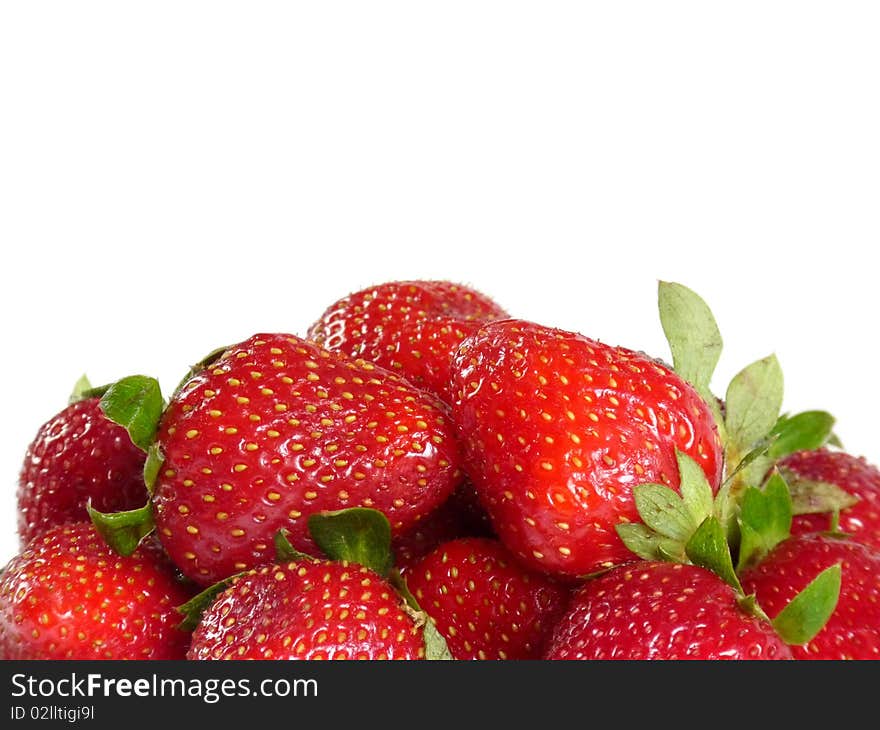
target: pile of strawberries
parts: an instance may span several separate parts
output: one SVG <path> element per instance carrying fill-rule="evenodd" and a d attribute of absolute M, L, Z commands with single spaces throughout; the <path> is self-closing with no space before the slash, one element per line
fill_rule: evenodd
<path fill-rule="evenodd" d="M 261 333 L 206 355 L 166 399 L 155 378 L 134 374 L 97 389 L 81 380 L 66 407 L 41 427 L 26 453 L 18 484 L 18 525 L 22 548 L 0 575 L 0 659 L 876 659 L 880 650 L 880 470 L 843 449 L 827 412 L 782 413 L 782 371 L 773 355 L 742 368 L 719 398 L 709 387 L 723 347 L 718 327 L 705 301 L 685 286 L 661 281 L 657 303 L 672 362 L 510 315 L 487 296 L 469 287 L 441 281 L 398 281 L 355 292 L 328 307 L 304 335 Z"/>

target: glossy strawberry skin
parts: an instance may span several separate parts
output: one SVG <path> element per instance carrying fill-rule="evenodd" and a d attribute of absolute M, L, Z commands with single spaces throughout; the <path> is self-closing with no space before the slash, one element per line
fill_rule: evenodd
<path fill-rule="evenodd" d="M 555 660 L 791 660 L 793 654 L 768 622 L 746 613 L 738 606 L 734 590 L 714 574 L 698 566 L 667 562 L 638 561 L 619 566 L 604 574 L 586 581 L 573 598 L 566 613 L 554 629 L 542 658 Z"/>
<path fill-rule="evenodd" d="M 430 395 L 370 363 L 327 351 L 290 334 L 261 334 L 232 347 L 208 367 L 191 377 L 172 398 L 160 423 L 157 443 L 164 457 L 153 495 L 158 534 L 169 554 L 187 576 L 205 586 L 274 559 L 273 536 L 284 527 L 294 548 L 310 554 L 317 550 L 306 529 L 309 514 L 358 506 L 377 508 L 387 515 L 395 535 L 403 533 L 445 500 L 461 479 L 458 451 L 444 406 Z"/>
<path fill-rule="evenodd" d="M 19 476 L 17 496 L 18 514 L 18 533 L 22 546 L 51 527 L 62 524 L 87 520 L 86 504 L 90 499 L 96 510 L 110 512 L 142 507 L 147 498 L 143 475 L 145 453 L 133 444 L 125 429 L 106 418 L 101 410 L 99 397 L 91 397 L 70 404 L 41 426 L 27 450 Z"/>
<path fill-rule="evenodd" d="M 189 642 L 189 634 L 177 628 L 182 616 L 174 609 L 191 598 L 191 592 L 178 581 L 173 567 L 154 545 L 141 546 L 130 557 L 120 557 L 109 548 L 89 522 L 79 522 L 53 527 L 31 541 L 23 551 L 9 562 L 0 580 L 0 658 L 25 660 L 184 659 Z"/>
<path fill-rule="evenodd" d="M 359 659 L 363 660 L 424 659 L 423 633 L 403 607 L 400 597 L 387 582 L 367 568 L 345 562 L 303 561 L 298 563 L 274 564 L 250 571 L 234 579 L 205 612 L 193 636 L 188 658 L 194 660 L 237 659 L 275 660 Z"/>
<path fill-rule="evenodd" d="M 455 659 L 538 659 L 544 638 L 564 609 L 570 593 L 569 588 L 541 574 L 523 568 L 499 541 L 489 538 L 462 538 L 446 542 L 408 566 L 403 572 L 407 585 L 422 609 L 432 617 Z"/>
<path fill-rule="evenodd" d="M 455 360 L 453 418 L 464 451 L 465 467 L 500 539 L 524 562 L 539 570 L 570 577 L 585 576 L 633 558 L 618 536 L 614 526 L 623 521 L 639 521 L 631 487 L 650 482 L 679 487 L 676 448 L 699 462 L 714 492 L 720 483 L 723 456 L 712 413 L 694 389 L 661 363 L 639 353 L 598 343 L 581 335 L 519 320 L 490 322 L 462 343 Z"/>
<path fill-rule="evenodd" d="M 798 452 L 787 457 L 779 463 L 779 467 L 803 479 L 830 483 L 858 498 L 859 502 L 840 511 L 838 529 L 862 543 L 880 549 L 880 470 L 865 459 L 845 452 L 821 449 Z M 831 514 L 797 514 L 793 519 L 792 534 L 801 534 L 829 530 L 831 526 Z"/>
<path fill-rule="evenodd" d="M 741 579 L 744 590 L 749 593 L 755 593 L 759 604 L 772 619 L 823 570 L 835 564 L 841 564 L 841 588 L 836 609 L 820 632 L 808 644 L 792 647 L 794 658 L 804 660 L 880 660 L 880 551 L 850 539 L 842 539 L 819 533 L 795 535 L 780 543 L 757 565 L 742 574 Z"/>
<path fill-rule="evenodd" d="M 505 311 L 488 297 L 472 288 L 446 281 L 427 280 L 389 282 L 355 292 L 329 306 L 325 312 L 309 329 L 308 337 L 330 350 L 339 350 L 378 364 L 405 377 L 419 387 L 429 390 L 445 401 L 449 399 L 450 365 L 455 349 L 464 337 L 474 331 L 481 322 L 509 316 Z"/>

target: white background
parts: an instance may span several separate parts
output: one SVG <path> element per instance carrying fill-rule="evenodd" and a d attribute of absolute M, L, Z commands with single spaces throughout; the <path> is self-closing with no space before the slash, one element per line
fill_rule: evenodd
<path fill-rule="evenodd" d="M 825 408 L 838 416 L 838 433 L 849 450 L 880 462 L 877 311 L 879 278 L 873 256 L 880 239 L 880 10 L 871 2 L 606 3 L 518 2 L 193 3 L 4 2 L 0 11 L 0 214 L 3 407 L 0 434 L 0 563 L 15 552 L 15 487 L 23 453 L 39 425 L 64 406 L 73 383 L 84 372 L 97 384 L 139 371 L 157 376 L 166 391 L 205 352 L 262 330 L 302 333 L 327 305 L 353 289 L 397 278 L 447 278 L 474 285 L 520 316 L 667 357 L 656 309 L 657 279 L 679 280 L 700 292 L 713 308 L 726 341 L 715 390 L 747 363 L 775 351 L 786 375 L 786 409 Z"/>

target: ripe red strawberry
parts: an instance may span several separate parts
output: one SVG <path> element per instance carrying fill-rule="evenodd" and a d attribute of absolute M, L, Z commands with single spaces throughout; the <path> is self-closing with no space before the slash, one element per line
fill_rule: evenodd
<path fill-rule="evenodd" d="M 94 507 L 102 512 L 132 509 L 143 505 L 147 497 L 143 476 L 145 453 L 134 445 L 125 429 L 106 418 L 100 407 L 100 397 L 89 397 L 70 404 L 41 426 L 27 450 L 18 483 L 18 532 L 22 545 L 56 525 L 87 520 L 86 503 L 90 499 Z"/>
<path fill-rule="evenodd" d="M 497 540 L 486 538 L 463 538 L 446 542 L 404 569 L 405 582 L 422 608 L 435 620 L 438 630 L 446 639 L 451 654 L 457 659 L 538 659 L 545 636 L 564 609 L 569 595 L 568 588 L 541 574 L 522 568 L 507 549 Z"/>
<path fill-rule="evenodd" d="M 331 305 L 309 330 L 309 337 L 326 348 L 345 352 L 352 356 L 366 359 L 404 376 L 416 385 L 434 393 L 445 401 L 449 399 L 450 363 L 455 350 L 463 338 L 477 328 L 480 322 L 509 316 L 495 302 L 472 288 L 446 281 L 391 281 L 353 293 Z"/>
<path fill-rule="evenodd" d="M 349 562 L 301 561 L 265 566 L 236 577 L 204 613 L 194 633 L 188 656 L 192 660 L 231 659 L 287 660 L 294 659 L 423 659 L 425 655 L 423 633 L 390 584 L 371 570 Z"/>
<path fill-rule="evenodd" d="M 191 595 L 176 578 L 173 567 L 155 546 L 143 545 L 129 557 L 121 557 L 106 545 L 91 523 L 81 522 L 53 527 L 29 543 L 22 553 L 11 560 L 0 578 L 0 658 L 41 660 L 58 659 L 184 659 L 190 635 L 177 628 L 181 618 L 175 609 Z"/>
<path fill-rule="evenodd" d="M 715 574 L 703 568 L 689 564 L 649 561 L 639 561 L 619 566 L 600 576 L 586 581 L 573 598 L 567 612 L 554 628 L 543 658 L 557 660 L 749 660 L 792 659 L 791 651 L 768 622 L 745 612 L 738 604 L 736 591 Z"/>
<path fill-rule="evenodd" d="M 880 469 L 866 461 L 865 457 L 857 457 L 846 452 L 821 449 L 794 453 L 781 461 L 779 467 L 787 473 L 790 481 L 800 479 L 816 482 L 824 482 L 832 484 L 858 499 L 856 503 L 840 511 L 838 529 L 862 543 L 880 549 Z M 832 516 L 828 513 L 796 514 L 791 527 L 793 535 L 822 531 L 830 529 Z"/>
<path fill-rule="evenodd" d="M 807 644 L 791 647 L 795 659 L 839 660 L 846 659 L 880 659 L 880 551 L 850 539 L 843 539 L 816 533 L 796 535 L 781 542 L 754 567 L 742 573 L 741 580 L 745 591 L 756 594 L 757 601 L 772 620 L 789 601 L 823 570 L 834 564 L 841 564 L 841 586 L 836 608 L 822 629 Z"/>
<path fill-rule="evenodd" d="M 314 344 L 287 334 L 260 334 L 232 347 L 186 382 L 171 399 L 159 425 L 157 444 L 164 458 L 154 489 L 155 521 L 164 547 L 186 575 L 205 586 L 272 560 L 274 534 L 286 527 L 293 547 L 306 553 L 314 550 L 305 522 L 312 512 L 358 506 L 372 507 L 386 513 L 395 534 L 401 534 L 442 503 L 461 480 L 457 446 L 446 418 L 445 407 L 432 396 L 373 364 L 323 350 Z"/>
<path fill-rule="evenodd" d="M 713 491 L 717 491 L 721 475 L 722 451 L 712 413 L 696 391 L 667 367 L 646 355 L 593 341 L 581 335 L 519 320 L 491 321 L 463 342 L 455 359 L 453 418 L 464 449 L 465 467 L 500 539 L 525 563 L 537 569 L 560 575 L 584 576 L 633 558 L 614 530 L 618 522 L 639 521 L 631 488 L 649 481 L 679 487 L 676 449 L 691 457 L 701 466 Z"/>
<path fill-rule="evenodd" d="M 461 537 L 492 537 L 493 533 L 487 516 L 477 500 L 472 485 L 463 482 L 446 501 L 408 531 L 393 541 L 393 549 L 396 563 L 400 566 L 404 566 L 435 549 L 442 543 Z"/>

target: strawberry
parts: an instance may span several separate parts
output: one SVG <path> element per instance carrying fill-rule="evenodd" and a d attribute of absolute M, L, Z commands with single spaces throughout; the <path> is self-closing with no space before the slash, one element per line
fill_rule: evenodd
<path fill-rule="evenodd" d="M 543 575 L 521 567 L 510 552 L 497 540 L 486 538 L 463 538 L 446 542 L 406 567 L 403 572 L 407 586 L 421 606 L 435 621 L 438 629 L 446 639 L 451 654 L 457 659 L 538 659 L 545 635 L 563 610 L 569 595 L 568 588 Z"/>
<path fill-rule="evenodd" d="M 419 387 L 429 390 L 448 402 L 451 359 L 457 346 L 466 335 L 472 333 L 481 322 L 508 316 L 502 308 L 486 296 L 471 288 L 450 281 L 394 281 L 361 290 L 341 299 L 328 307 L 324 313 L 309 329 L 308 336 L 329 350 L 339 350 L 375 363 L 402 375 Z"/>
<path fill-rule="evenodd" d="M 394 540 L 393 547 L 395 558 L 398 565 L 405 566 L 422 556 L 432 551 L 442 543 L 459 537 L 489 537 L 493 535 L 488 518 L 478 501 L 472 486 L 468 483 L 462 483 L 445 502 L 407 532 Z"/>
<path fill-rule="evenodd" d="M 181 619 L 175 608 L 191 595 L 176 578 L 173 567 L 154 544 L 146 543 L 127 558 L 114 553 L 89 522 L 81 522 L 52 527 L 31 541 L 21 553 L 10 561 L 0 579 L 0 659 L 184 659 L 190 635 L 176 627 Z"/>
<path fill-rule="evenodd" d="M 678 487 L 677 449 L 697 461 L 714 492 L 718 490 L 722 466 L 721 446 L 712 412 L 696 390 L 662 363 L 643 354 L 597 342 L 582 335 L 519 320 L 489 322 L 463 341 L 455 357 L 453 419 L 464 450 L 465 467 L 500 539 L 526 566 L 562 576 L 584 576 L 633 558 L 614 530 L 617 524 L 638 519 L 631 487 L 645 481 Z"/>
<path fill-rule="evenodd" d="M 134 444 L 125 429 L 108 419 L 102 412 L 100 396 L 90 396 L 71 403 L 42 425 L 27 450 L 18 483 L 18 532 L 22 545 L 56 525 L 87 520 L 86 505 L 89 500 L 97 509 L 107 511 L 126 510 L 142 505 L 147 497 L 143 476 L 145 453 Z"/>
<path fill-rule="evenodd" d="M 866 461 L 865 457 L 857 457 L 849 453 L 824 449 L 799 451 L 783 459 L 779 465 L 794 489 L 805 482 L 832 485 L 852 498 L 852 503 L 839 511 L 837 529 L 850 535 L 861 543 L 880 549 L 880 469 Z M 801 513 L 794 517 L 791 530 L 795 535 L 832 529 L 833 513 L 824 512 Z"/>
<path fill-rule="evenodd" d="M 290 532 L 281 529 L 272 540 L 276 550 L 275 563 L 240 573 L 204 591 L 179 609 L 186 617 L 183 624 L 195 628 L 188 657 L 194 659 L 452 659 L 445 641 L 409 591 L 393 564 L 391 524 L 382 512 L 368 507 L 314 513 L 306 520 L 309 533 L 320 554 L 316 557 L 296 551 L 288 540 Z"/>
<path fill-rule="evenodd" d="M 770 618 L 775 618 L 788 602 L 822 571 L 833 565 L 841 565 L 841 582 L 836 607 L 819 632 L 803 645 L 791 646 L 795 659 L 835 660 L 880 658 L 880 551 L 855 541 L 819 533 L 794 535 L 779 543 L 756 565 L 742 572 L 741 579 L 744 590 L 755 594 L 758 602 Z"/>
<path fill-rule="evenodd" d="M 792 659 L 792 651 L 768 622 L 747 612 L 740 607 L 736 591 L 713 573 L 695 565 L 653 561 L 637 561 L 626 565 L 618 566 L 604 574 L 586 581 L 574 596 L 566 613 L 554 628 L 543 658 L 554 660 L 751 660 Z"/>
<path fill-rule="evenodd" d="M 157 473 L 153 494 L 156 528 L 167 551 L 185 575 L 205 586 L 239 572 L 271 561 L 272 539 L 280 528 L 288 529 L 293 547 L 308 553 L 314 546 L 306 527 L 307 517 L 315 512 L 357 506 L 373 507 L 386 513 L 396 534 L 404 533 L 446 499 L 461 480 L 457 446 L 442 403 L 392 373 L 367 362 L 324 350 L 315 344 L 287 334 L 259 334 L 229 348 L 188 378 L 171 398 L 160 420 L 155 444 L 164 461 Z"/>
<path fill-rule="evenodd" d="M 264 660 L 319 659 L 424 659 L 425 649 L 421 629 L 390 584 L 368 568 L 347 561 L 300 561 L 263 566 L 235 577 L 204 613 L 194 632 L 188 659 L 260 659 Z"/>

